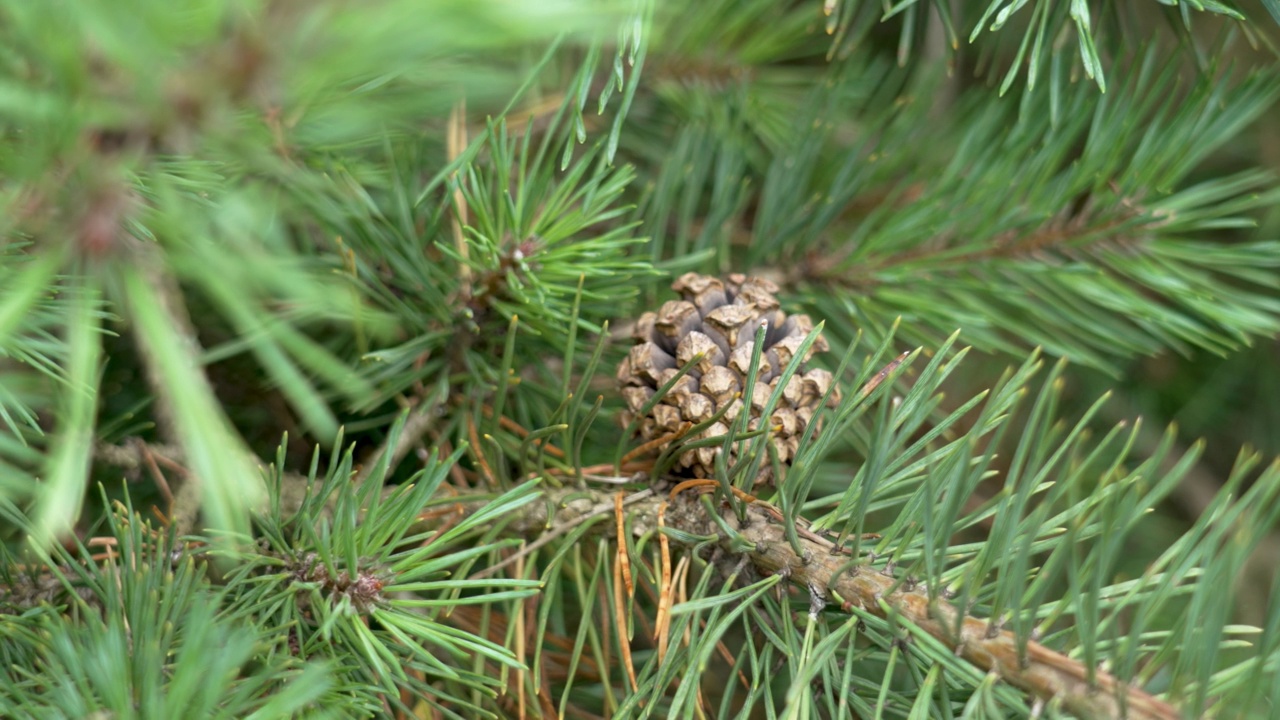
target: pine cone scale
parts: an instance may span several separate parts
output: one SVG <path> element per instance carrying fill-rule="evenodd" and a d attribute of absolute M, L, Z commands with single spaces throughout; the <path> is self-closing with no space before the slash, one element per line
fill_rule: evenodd
<path fill-rule="evenodd" d="M 805 352 L 797 371 L 778 392 L 782 371 L 795 359 L 814 325 L 807 315 L 786 315 L 775 296 L 778 287 L 765 279 L 731 275 L 725 280 L 689 272 L 672 283 L 682 299 L 666 301 L 657 312 L 643 313 L 632 333 L 636 343 L 618 368 L 617 380 L 628 409 L 622 419 L 631 424 L 660 388 L 693 362 L 690 370 L 675 381 L 664 396 L 636 423 L 642 440 L 646 442 L 679 430 L 686 423 L 698 425 L 722 415 L 693 439 L 717 438 L 728 433 L 744 411 L 749 414 L 747 429 L 758 429 L 770 398 L 779 395 L 767 423 L 771 443 L 785 466 L 796 455 L 800 437 L 814 420 L 833 379 L 828 371 L 804 366 L 815 353 L 827 351 L 827 343 L 819 336 Z M 677 459 L 675 473 L 686 476 L 714 477 L 716 459 L 725 449 L 714 445 L 684 451 Z M 750 399 L 742 398 L 751 368 L 758 330 L 766 327 Z M 756 481 L 758 485 L 775 481 L 767 468 Z M 732 465 L 745 442 L 732 447 L 728 464 Z M 832 392 L 830 402 L 838 401 L 838 393 Z"/>

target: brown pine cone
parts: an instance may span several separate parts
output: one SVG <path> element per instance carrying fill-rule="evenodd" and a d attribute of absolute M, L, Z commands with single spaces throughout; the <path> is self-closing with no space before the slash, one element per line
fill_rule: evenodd
<path fill-rule="evenodd" d="M 762 323 L 769 323 L 757 378 L 749 405 L 749 429 L 758 429 L 764 407 L 779 382 L 782 373 L 814 325 L 807 315 L 786 316 L 774 294 L 778 286 L 762 278 L 733 274 L 724 280 L 688 272 L 672 285 L 683 299 L 666 302 L 658 312 L 645 312 L 637 322 L 632 335 L 638 341 L 618 368 L 617 379 L 628 409 L 621 418 L 628 425 L 655 393 L 700 351 L 706 354 L 639 422 L 639 434 L 645 442 L 675 432 L 684 425 L 704 422 L 727 406 L 727 413 L 695 438 L 723 436 L 748 404 L 742 397 L 753 352 L 755 335 Z M 802 365 L 786 385 L 770 419 L 773 444 L 783 464 L 792 461 L 806 427 L 812 420 L 833 380 L 831 372 Z M 714 478 L 714 463 L 722 448 L 715 446 L 687 450 L 678 457 L 675 472 L 680 476 Z M 824 339 L 818 336 L 802 363 L 814 352 L 829 349 Z M 768 461 L 756 485 L 774 482 Z M 832 405 L 839 399 L 838 388 L 829 398 Z"/>

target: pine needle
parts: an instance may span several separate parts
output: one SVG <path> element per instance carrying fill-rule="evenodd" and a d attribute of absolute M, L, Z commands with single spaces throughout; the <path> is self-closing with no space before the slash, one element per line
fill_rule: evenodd
<path fill-rule="evenodd" d="M 632 659 L 630 643 L 628 636 L 625 608 L 626 602 L 622 594 L 622 566 L 621 555 L 615 555 L 613 572 L 614 576 L 614 616 L 619 642 L 619 650 L 631 688 L 633 692 L 638 690 L 637 678 Z"/>
<path fill-rule="evenodd" d="M 674 592 L 669 541 L 664 531 L 665 527 L 665 514 L 667 503 L 659 504 L 657 515 L 658 538 L 660 554 L 660 576 L 659 599 L 655 624 L 655 639 L 658 644 L 658 652 L 659 664 L 665 657 L 669 635 L 670 609 Z"/>
<path fill-rule="evenodd" d="M 617 555 L 619 564 L 621 568 L 621 576 L 626 588 L 628 598 L 634 598 L 634 584 L 631 571 L 629 555 L 627 549 L 624 512 L 623 505 L 625 493 L 620 491 L 614 495 L 615 502 L 614 506 L 616 521 L 617 543 Z"/>

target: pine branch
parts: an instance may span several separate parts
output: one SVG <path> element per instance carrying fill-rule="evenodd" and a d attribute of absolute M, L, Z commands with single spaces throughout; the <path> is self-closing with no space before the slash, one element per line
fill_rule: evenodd
<path fill-rule="evenodd" d="M 756 546 L 751 559 L 760 572 L 783 572 L 791 582 L 805 587 L 830 590 L 844 600 L 841 608 L 857 607 L 886 619 L 902 621 L 939 640 L 969 662 L 1044 701 L 1060 701 L 1067 709 L 1086 717 L 1176 720 L 1182 716 L 1174 707 L 1101 671 L 1091 671 L 1078 661 L 1031 640 L 1022 644 L 1012 632 L 999 629 L 988 620 L 964 616 L 959 609 L 942 600 L 930 598 L 925 588 L 912 588 L 910 582 L 870 569 L 845 571 L 848 561 L 831 542 L 819 536 L 800 537 L 806 551 L 800 556 L 789 545 L 785 531 L 766 508 L 752 508 L 752 523 L 739 529 Z"/>
<path fill-rule="evenodd" d="M 1272 202 L 1274 183 L 1265 173 L 1246 172 L 1181 188 L 1191 169 L 1249 118 L 1273 103 L 1278 87 L 1257 75 L 1235 85 L 1227 78 L 1207 78 L 1192 85 L 1175 110 L 1162 104 L 1164 95 L 1180 92 L 1175 72 L 1159 69 L 1150 52 L 1127 75 L 1123 100 L 1098 101 L 1077 88 L 1060 121 L 1025 114 L 1012 124 L 997 122 L 1001 106 L 983 101 L 963 128 L 956 153 L 936 177 L 922 181 L 914 169 L 906 170 L 898 189 L 866 212 L 856 211 L 859 223 L 846 230 L 837 215 L 763 212 L 755 233 L 774 237 L 778 253 L 809 245 L 791 266 L 816 286 L 812 314 L 830 316 L 837 310 L 821 298 L 839 296 L 841 306 L 857 306 L 859 327 L 882 325 L 898 315 L 910 320 L 911 341 L 928 345 L 955 327 L 965 327 L 967 340 L 987 349 L 1009 349 L 1028 343 L 1100 368 L 1113 369 L 1113 357 L 1171 348 L 1186 352 L 1196 346 L 1223 352 L 1236 348 L 1246 335 L 1274 333 L 1273 277 L 1251 270 L 1274 263 L 1274 248 L 1264 243 L 1223 244 L 1221 228 L 1247 227 L 1254 198 Z M 1167 143 L 1195 148 L 1185 162 L 1151 160 L 1150 148 Z M 859 192 L 832 193 L 828 208 L 850 207 Z M 755 260 L 762 265 L 777 264 L 776 254 L 764 252 Z M 1173 275 L 1182 281 L 1175 292 L 1159 278 Z M 862 193 L 877 187 L 868 174 Z M 1217 256 L 1214 262 L 1200 262 L 1199 255 Z M 1229 102 L 1231 110 L 1219 111 L 1219 101 Z M 840 185 L 819 182 L 818 191 Z M 931 326 L 933 338 L 916 332 Z M 1000 145 L 1008 154 L 985 152 Z"/>
<path fill-rule="evenodd" d="M 672 499 L 664 513 L 666 527 L 690 537 L 718 536 L 720 546 L 739 557 L 732 547 L 745 541 L 755 548 L 746 555 L 759 573 L 781 573 L 791 582 L 823 600 L 828 592 L 841 601 L 841 609 L 862 611 L 888 620 L 902 622 L 938 640 L 978 668 L 990 672 L 1042 702 L 1056 702 L 1085 717 L 1148 720 L 1175 720 L 1181 716 L 1173 706 L 1104 672 L 1091 670 L 1082 663 L 1032 640 L 1021 643 L 1012 631 L 1001 630 L 985 619 L 963 616 L 960 610 L 944 600 L 931 598 L 927 589 L 865 566 L 850 568 L 850 558 L 823 536 L 799 529 L 804 552 L 798 555 L 789 543 L 779 510 L 761 501 L 748 505 L 747 522 L 739 522 L 731 511 L 721 517 L 738 536 L 732 539 L 705 513 L 703 506 L 686 494 Z M 554 537 L 592 517 L 613 512 L 612 492 L 568 488 L 546 490 L 544 502 L 526 504 L 507 526 L 507 530 L 533 537 L 544 531 Z M 628 503 L 632 534 L 636 537 L 659 532 L 658 511 L 667 502 L 660 494 Z M 613 523 L 599 523 L 593 528 L 608 535 L 615 532 Z M 467 505 L 467 512 L 479 511 L 482 504 Z M 682 535 L 668 534 L 677 543 Z"/>

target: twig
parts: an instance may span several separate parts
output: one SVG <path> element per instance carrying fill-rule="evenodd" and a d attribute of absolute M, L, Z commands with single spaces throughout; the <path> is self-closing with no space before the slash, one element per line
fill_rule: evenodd
<path fill-rule="evenodd" d="M 130 441 L 122 445 L 114 445 L 106 443 L 98 443 L 94 449 L 94 459 L 130 471 L 137 472 L 146 468 L 146 462 L 143 455 L 140 441 Z M 160 463 L 173 468 L 181 468 L 171 458 L 182 456 L 182 451 L 178 446 L 165 444 L 151 444 L 145 446 L 154 459 Z"/>
<path fill-rule="evenodd" d="M 129 476 L 146 470 L 151 471 L 150 462 L 173 471 L 183 478 L 191 474 L 183 464 L 184 454 L 181 448 L 175 445 L 154 443 L 148 444 L 140 440 L 131 440 L 121 445 L 98 443 L 94 449 L 94 460 L 124 469 Z M 309 481 L 307 476 L 294 472 L 286 471 L 281 474 L 281 506 L 285 516 L 296 512 L 303 501 Z M 255 466 L 262 466 L 262 461 L 254 455 L 246 455 L 246 461 Z M 170 524 L 171 518 L 165 517 L 165 525 Z M 331 505 L 337 498 L 330 498 Z"/>

